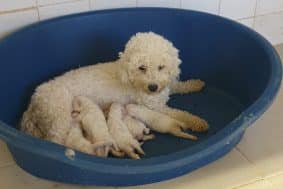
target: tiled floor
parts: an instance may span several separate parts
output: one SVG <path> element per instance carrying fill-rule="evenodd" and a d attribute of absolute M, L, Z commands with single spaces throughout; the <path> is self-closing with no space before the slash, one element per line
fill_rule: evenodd
<path fill-rule="evenodd" d="M 248 129 L 243 139 L 234 150 L 222 158 L 198 170 L 184 176 L 171 180 L 160 183 L 127 188 L 131 189 L 142 189 L 146 188 L 153 189 L 163 188 L 164 189 L 208 189 L 206 188 L 215 189 L 283 189 L 283 183 L 283 113 L 282 109 L 283 105 L 283 88 L 281 88 L 277 98 L 269 110 L 252 126 Z M 60 184 L 40 179 L 30 175 L 19 168 L 14 162 L 4 143 L 0 141 L 0 189 L 18 188 L 39 189 L 52 189 L 56 188 L 63 189 L 71 188 L 75 189 L 82 188 L 91 188 L 95 189 L 101 187 L 83 187 Z M 276 47 L 283 59 L 283 45 Z"/>

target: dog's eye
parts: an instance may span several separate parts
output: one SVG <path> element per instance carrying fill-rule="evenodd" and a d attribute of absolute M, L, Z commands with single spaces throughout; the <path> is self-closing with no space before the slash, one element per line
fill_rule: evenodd
<path fill-rule="evenodd" d="M 159 71 L 163 70 L 165 67 L 164 65 L 159 65 L 158 68 Z"/>
<path fill-rule="evenodd" d="M 145 65 L 141 65 L 141 67 L 140 65 L 138 69 L 143 72 L 146 72 L 146 68 L 147 69 Z"/>

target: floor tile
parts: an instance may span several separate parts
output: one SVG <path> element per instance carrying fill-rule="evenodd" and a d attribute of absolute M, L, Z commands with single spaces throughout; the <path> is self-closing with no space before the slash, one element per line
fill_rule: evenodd
<path fill-rule="evenodd" d="M 0 141 L 0 168 L 4 166 L 6 166 L 14 163 L 14 160 L 13 160 L 11 155 L 5 143 L 1 140 Z"/>
<path fill-rule="evenodd" d="M 69 185 L 55 182 L 42 179 L 35 177 L 27 173 L 20 168 L 16 165 L 10 165 L 12 166 L 8 166 L 0 168 L 0 180 L 1 178 L 0 184 L 0 188 L 3 189 L 17 189 L 15 188 L 24 189 L 101 189 L 106 187 L 99 187 L 94 186 L 86 187 L 74 185 Z M 115 189 L 112 187 L 107 187 L 105 188 L 108 189 Z"/>
<path fill-rule="evenodd" d="M 127 187 L 133 189 L 160 189 L 158 188 L 167 189 L 205 189 L 209 188 L 216 189 L 226 189 L 235 186 L 235 187 L 245 183 L 251 182 L 255 180 L 260 178 L 260 174 L 255 167 L 250 164 L 237 150 L 232 150 L 231 152 L 222 158 L 202 168 L 184 176 L 171 180 L 153 184 L 133 187 Z"/>
<path fill-rule="evenodd" d="M 272 183 L 273 189 L 282 189 L 283 187 L 283 174 L 279 174 L 281 175 L 274 176 L 270 178 L 266 179 L 267 180 Z"/>
<path fill-rule="evenodd" d="M 260 180 L 249 184 L 244 185 L 240 187 L 232 188 L 233 189 L 275 189 L 271 183 L 271 182 L 264 180 Z"/>
<path fill-rule="evenodd" d="M 268 111 L 257 121 L 249 128 L 247 130 L 242 140 L 237 147 L 244 155 L 248 160 L 254 164 L 257 168 L 263 172 L 264 176 L 267 176 L 272 174 L 276 174 L 283 171 L 283 150 L 282 146 L 283 142 L 283 113 L 282 109 L 283 105 L 283 91 L 282 87 L 274 103 Z"/>

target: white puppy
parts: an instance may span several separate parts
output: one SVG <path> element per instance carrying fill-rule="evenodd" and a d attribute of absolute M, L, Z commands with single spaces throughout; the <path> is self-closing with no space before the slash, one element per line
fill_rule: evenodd
<path fill-rule="evenodd" d="M 73 117 L 77 123 L 79 123 L 82 128 L 86 134 L 86 138 L 93 144 L 93 151 L 95 155 L 102 157 L 107 157 L 110 150 L 115 156 L 122 156 L 123 153 L 119 152 L 119 150 L 115 142 L 112 138 L 109 133 L 108 127 L 103 113 L 99 106 L 98 106 L 86 97 L 82 96 L 76 96 L 73 101 Z M 71 136 L 67 137 L 67 141 L 70 140 Z M 79 143 L 78 141 L 74 141 L 75 143 Z M 65 144 L 70 144 L 69 142 Z M 78 133 L 78 131 L 75 132 Z"/>
<path fill-rule="evenodd" d="M 117 103 L 113 103 L 110 108 L 110 110 L 108 116 L 108 120 L 107 122 L 111 136 L 113 137 L 117 144 L 119 148 L 129 156 L 134 159 L 140 159 L 139 155 L 134 151 L 136 151 L 141 154 L 144 155 L 144 151 L 141 149 L 140 144 L 131 134 L 123 120 L 123 109 L 122 105 Z"/>
<path fill-rule="evenodd" d="M 124 121 L 128 129 L 134 138 L 139 141 L 144 141 L 153 139 L 156 137 L 152 134 L 150 134 L 150 129 L 146 127 L 146 125 L 142 122 L 134 118 L 129 115 L 125 115 L 127 116 L 124 119 Z"/>

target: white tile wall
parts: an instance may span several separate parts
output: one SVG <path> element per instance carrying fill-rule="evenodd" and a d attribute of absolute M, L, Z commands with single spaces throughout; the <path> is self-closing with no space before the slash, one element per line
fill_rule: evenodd
<path fill-rule="evenodd" d="M 283 4 L 283 0 L 0 0 L 0 36 L 24 25 L 37 21 L 37 16 L 41 20 L 62 15 L 92 10 L 112 8 L 133 7 L 146 7 L 150 6 L 155 7 L 168 7 L 197 10 L 211 13 L 234 19 L 258 31 L 274 44 L 283 43 L 283 24 L 282 20 Z"/>
<path fill-rule="evenodd" d="M 131 7 L 136 7 L 136 0 L 114 0 L 116 1 L 110 0 L 90 0 L 91 4 L 91 9 L 101 9 L 114 8 Z"/>
<path fill-rule="evenodd" d="M 89 10 L 89 1 L 87 0 L 82 0 L 78 1 L 74 1 L 66 3 L 61 4 L 57 4 L 40 7 L 39 8 L 39 15 L 41 20 L 42 20 L 54 17 L 75 13 L 87 11 Z"/>
<path fill-rule="evenodd" d="M 0 12 L 2 11 L 6 11 L 20 9 L 32 7 L 36 7 L 36 0 L 0 0 Z"/>
<path fill-rule="evenodd" d="M 241 19 L 237 21 L 240 22 L 240 23 L 245 25 L 251 28 L 253 28 L 254 20 L 254 18 L 244 18 L 246 19 Z"/>
<path fill-rule="evenodd" d="M 254 16 L 255 9 L 256 5 L 256 0 L 223 0 L 221 1 L 220 10 L 220 15 L 231 18 L 235 19 L 246 18 Z"/>
<path fill-rule="evenodd" d="M 219 10 L 219 6 L 220 0 L 181 0 L 181 8 L 187 9 L 191 9 L 200 11 L 207 12 L 215 14 L 218 14 Z"/>
<path fill-rule="evenodd" d="M 165 7 L 180 8 L 180 0 L 137 0 L 137 6 L 142 7 Z"/>
<path fill-rule="evenodd" d="M 259 16 L 255 18 L 255 24 L 254 26 L 255 30 L 256 30 L 264 36 L 270 41 L 274 44 L 276 44 L 283 43 L 283 12 L 279 12 L 279 13 L 265 15 L 263 16 Z"/>
<path fill-rule="evenodd" d="M 282 11 L 283 11 L 283 0 L 258 0 L 257 7 L 257 9 L 256 14 L 259 15 L 271 13 Z"/>
<path fill-rule="evenodd" d="M 75 1 L 73 0 L 37 0 L 39 6 L 41 6 L 53 4 L 66 3 L 66 2 Z"/>
<path fill-rule="evenodd" d="M 37 11 L 34 7 L 34 9 L 31 9 L 23 11 L 13 12 L 5 14 L 0 14 L 0 37 L 6 34 L 7 33 L 19 28 L 20 27 L 33 23 L 37 21 L 38 21 L 38 16 Z"/>

